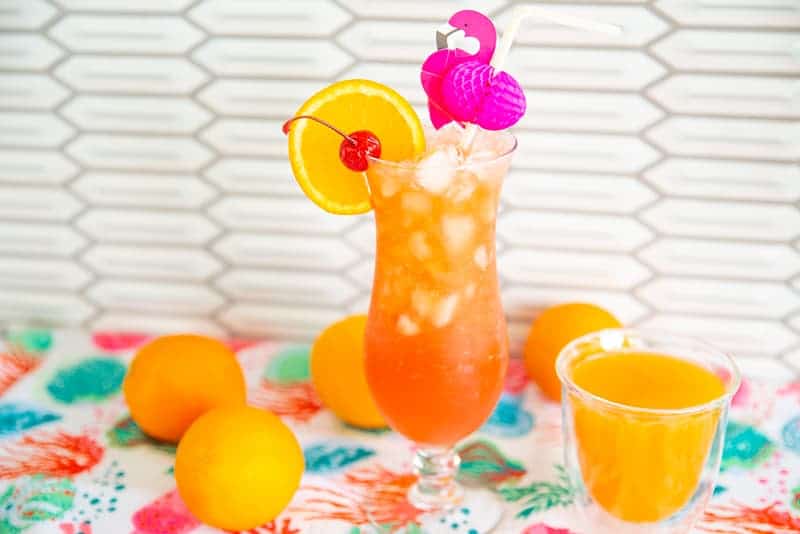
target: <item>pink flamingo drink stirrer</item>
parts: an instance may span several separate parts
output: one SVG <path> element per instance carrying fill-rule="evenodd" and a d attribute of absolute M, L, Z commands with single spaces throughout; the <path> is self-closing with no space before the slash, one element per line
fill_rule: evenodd
<path fill-rule="evenodd" d="M 462 10 L 454 14 L 448 22 L 454 29 L 444 34 L 437 32 L 437 51 L 430 55 L 422 65 L 421 80 L 422 85 L 428 97 L 428 107 L 432 124 L 437 129 L 454 120 L 460 121 L 446 104 L 442 93 L 445 76 L 458 65 L 468 62 L 475 62 L 488 65 L 495 51 L 497 36 L 496 30 L 490 19 L 481 13 L 473 10 Z M 460 30 L 465 36 L 474 38 L 478 41 L 479 49 L 475 54 L 471 54 L 461 49 L 448 49 L 447 37 Z"/>
<path fill-rule="evenodd" d="M 441 49 L 430 55 L 422 66 L 421 81 L 429 100 L 429 110 L 433 126 L 438 128 L 452 121 L 462 124 L 468 123 L 461 145 L 468 150 L 474 139 L 478 126 L 488 130 L 499 130 L 513 126 L 524 114 L 526 106 L 525 96 L 519 83 L 509 74 L 503 70 L 509 51 L 523 18 L 536 17 L 568 27 L 618 36 L 622 31 L 619 26 L 594 21 L 566 14 L 556 13 L 534 6 L 518 6 L 515 10 L 508 28 L 504 33 L 499 48 L 495 54 L 496 31 L 491 21 L 480 13 L 470 10 L 459 11 L 451 17 L 450 22 L 454 29 L 446 34 L 437 34 L 437 47 L 446 47 L 448 35 L 460 30 L 468 37 L 476 38 L 480 46 L 478 52 L 472 55 L 460 49 Z"/>

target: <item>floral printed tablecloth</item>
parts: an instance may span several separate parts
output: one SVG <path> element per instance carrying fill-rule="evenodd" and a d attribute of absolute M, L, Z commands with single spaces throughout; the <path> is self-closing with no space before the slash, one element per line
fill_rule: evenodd
<path fill-rule="evenodd" d="M 186 509 L 176 491 L 172 471 L 175 448 L 146 438 L 129 417 L 119 388 L 135 348 L 147 340 L 147 336 L 107 332 L 90 334 L 72 331 L 18 330 L 10 333 L 0 347 L 0 534 L 201 534 L 219 531 L 199 523 Z M 414 478 L 409 468 L 410 445 L 392 432 L 366 432 L 344 426 L 321 405 L 306 377 L 308 346 L 231 342 L 248 377 L 249 403 L 277 412 L 295 431 L 306 454 L 306 473 L 296 498 L 278 519 L 249 532 L 256 534 L 338 533 L 353 534 L 372 532 L 368 517 L 397 526 L 400 532 L 421 533 L 420 512 L 407 504 L 404 495 Z M 697 533 L 771 533 L 800 532 L 800 381 L 746 379 L 735 399 L 724 450 L 723 470 L 710 505 Z M 504 394 L 493 415 L 480 432 L 459 445 L 463 460 L 460 476 L 464 482 L 490 487 L 505 504 L 504 521 L 494 532 L 536 534 L 569 534 L 572 493 L 561 467 L 559 406 L 545 401 L 527 381 L 520 363 L 512 363 Z M 450 532 L 469 534 L 480 511 L 463 507 L 448 522 Z"/>

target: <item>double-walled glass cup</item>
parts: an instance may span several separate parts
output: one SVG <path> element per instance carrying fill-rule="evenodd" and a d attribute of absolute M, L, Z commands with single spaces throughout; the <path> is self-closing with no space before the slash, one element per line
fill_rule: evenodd
<path fill-rule="evenodd" d="M 670 335 L 627 329 L 615 329 L 602 331 L 579 338 L 563 349 L 555 365 L 562 387 L 563 429 L 565 444 L 565 463 L 576 492 L 582 531 L 594 534 L 686 534 L 701 515 L 712 492 L 719 469 L 730 399 L 739 387 L 740 375 L 736 365 L 729 356 L 702 342 Z M 719 379 L 719 395 L 699 404 L 667 408 L 644 407 L 619 403 L 591 392 L 575 382 L 576 369 L 588 361 L 627 355 L 643 355 L 642 364 L 654 355 L 671 357 L 659 382 L 689 380 L 680 370 L 696 371 L 716 382 L 711 373 Z M 646 401 L 649 394 L 647 381 L 633 368 L 628 376 L 620 377 Z"/>

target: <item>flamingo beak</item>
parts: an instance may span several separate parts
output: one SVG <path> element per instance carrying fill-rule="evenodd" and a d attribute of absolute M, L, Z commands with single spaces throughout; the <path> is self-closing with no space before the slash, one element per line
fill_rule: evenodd
<path fill-rule="evenodd" d="M 436 42 L 437 50 L 440 50 L 450 48 L 448 41 L 449 37 L 462 29 L 454 27 L 446 23 L 443 28 L 438 29 L 436 33 Z"/>

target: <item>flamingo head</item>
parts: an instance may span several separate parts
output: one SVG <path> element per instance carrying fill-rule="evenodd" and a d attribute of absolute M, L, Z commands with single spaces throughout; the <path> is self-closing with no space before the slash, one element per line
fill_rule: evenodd
<path fill-rule="evenodd" d="M 484 34 L 491 33 L 497 35 L 493 24 L 490 19 L 478 11 L 472 10 L 461 10 L 452 15 L 448 22 L 454 28 L 463 30 L 466 35 L 478 38 Z"/>
<path fill-rule="evenodd" d="M 476 55 L 479 60 L 484 59 L 488 63 L 494 51 L 496 45 L 497 33 L 494 25 L 488 17 L 477 11 L 473 10 L 462 10 L 455 13 L 448 21 L 455 31 L 461 30 L 465 36 L 477 39 L 479 45 L 479 49 Z"/>

